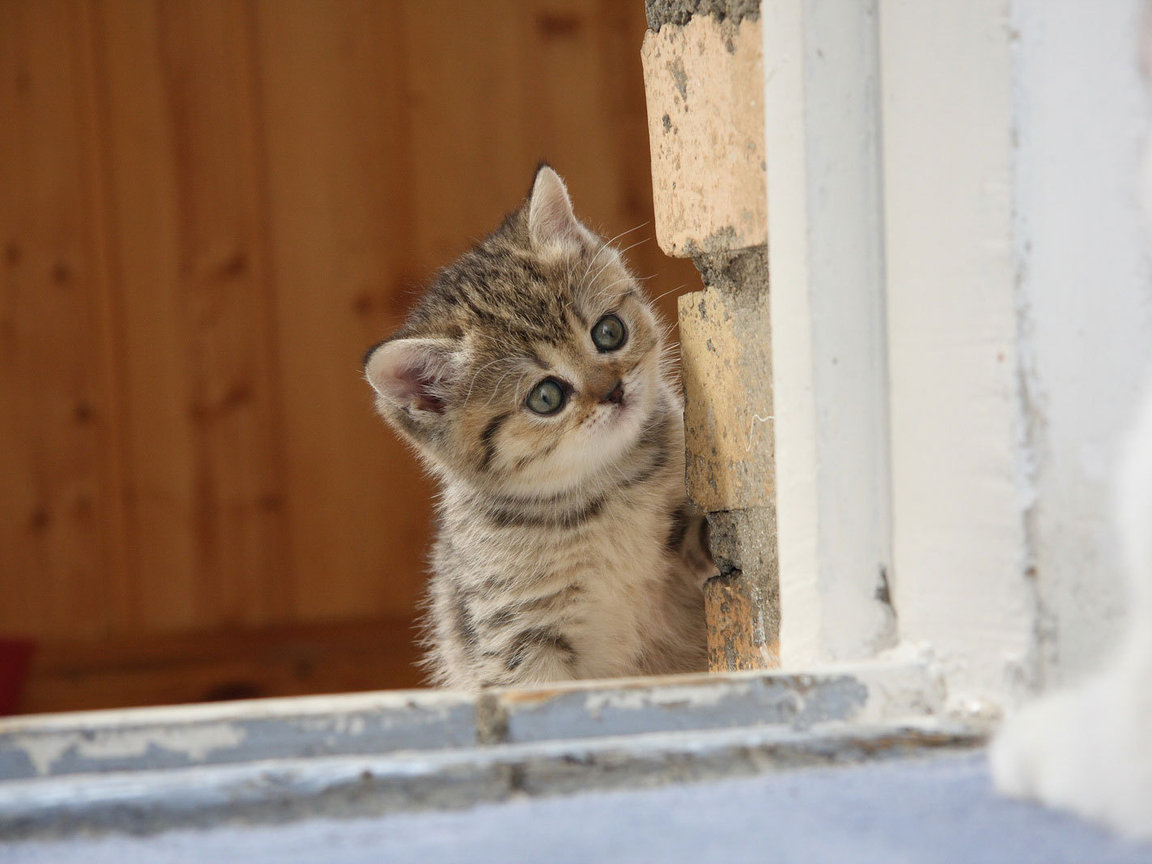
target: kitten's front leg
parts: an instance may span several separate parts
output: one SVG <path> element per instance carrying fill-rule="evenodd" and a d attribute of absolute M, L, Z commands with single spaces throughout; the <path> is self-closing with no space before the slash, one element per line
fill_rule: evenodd
<path fill-rule="evenodd" d="M 699 587 L 718 572 L 711 552 L 709 540 L 709 526 L 705 515 L 688 502 L 684 502 L 673 515 L 668 537 L 667 546 L 684 564 L 687 570 L 698 582 Z"/>
<path fill-rule="evenodd" d="M 486 658 L 487 662 L 481 676 L 481 687 L 506 686 L 519 686 L 573 680 L 578 677 L 576 673 L 578 653 L 566 636 L 555 627 L 540 626 L 525 628 L 516 633 L 504 649 L 491 652 Z"/>

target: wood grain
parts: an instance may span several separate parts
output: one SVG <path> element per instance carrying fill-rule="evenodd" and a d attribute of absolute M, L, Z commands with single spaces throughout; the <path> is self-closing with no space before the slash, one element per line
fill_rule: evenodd
<path fill-rule="evenodd" d="M 643 4 L 610 0 L 498 0 L 484 4 L 418 0 L 0 0 L 0 351 L 0 635 L 31 637 L 49 654 L 62 644 L 78 655 L 114 644 L 145 657 L 150 640 L 187 649 L 217 635 L 366 621 L 411 621 L 422 593 L 433 489 L 412 457 L 375 416 L 359 369 L 362 352 L 397 326 L 423 283 L 522 200 L 539 160 L 548 159 L 566 176 L 580 216 L 608 237 L 626 231 L 634 270 L 646 277 L 672 321 L 676 294 L 699 284 L 690 262 L 666 260 L 655 246 L 639 46 L 644 30 Z M 78 708 L 101 686 L 79 674 L 68 677 Z M 67 708 L 67 685 L 50 702 Z"/>
<path fill-rule="evenodd" d="M 127 624 L 126 576 L 123 566 L 122 508 L 117 489 L 117 405 L 104 308 L 109 288 L 104 270 L 99 209 L 101 191 L 90 144 L 92 118 L 83 15 L 75 3 L 53 1 L 4 4 L 0 36 L 0 214 L 0 525 L 1 631 L 24 635 L 103 634 Z"/>
<path fill-rule="evenodd" d="M 400 28 L 393 24 L 390 5 L 366 2 L 341 4 L 342 15 L 332 15 L 329 6 L 303 0 L 271 0 L 256 7 L 254 49 L 259 58 L 271 257 L 277 284 L 275 320 L 291 556 L 297 618 L 313 620 L 410 609 L 418 598 L 431 493 L 414 460 L 371 412 L 370 392 L 359 371 L 362 353 L 399 323 L 407 282 L 414 277 L 408 127 Z"/>
<path fill-rule="evenodd" d="M 17 707 L 23 713 L 171 704 L 415 687 L 421 683 L 417 650 L 408 618 L 342 621 L 338 624 L 287 625 L 141 638 L 117 637 L 94 644 L 88 641 L 56 643 L 34 654 L 30 681 Z"/>

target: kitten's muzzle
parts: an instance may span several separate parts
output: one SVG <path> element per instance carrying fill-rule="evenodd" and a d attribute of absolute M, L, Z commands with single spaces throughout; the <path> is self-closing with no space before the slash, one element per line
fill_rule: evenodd
<path fill-rule="evenodd" d="M 600 403 L 609 403 L 619 405 L 623 404 L 624 398 L 624 388 L 622 380 L 617 380 L 611 389 L 600 398 Z"/>

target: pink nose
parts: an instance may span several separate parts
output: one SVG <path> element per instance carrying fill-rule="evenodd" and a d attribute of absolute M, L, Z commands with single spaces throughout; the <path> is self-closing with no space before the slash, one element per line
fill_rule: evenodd
<path fill-rule="evenodd" d="M 624 389 L 622 380 L 618 380 L 610 391 L 601 398 L 601 403 L 622 404 L 624 399 Z"/>

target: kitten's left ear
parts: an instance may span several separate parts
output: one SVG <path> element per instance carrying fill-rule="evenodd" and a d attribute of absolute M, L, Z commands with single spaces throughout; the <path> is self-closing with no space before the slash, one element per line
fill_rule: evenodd
<path fill-rule="evenodd" d="M 580 247 L 588 240 L 589 234 L 582 224 L 576 219 L 565 184 L 556 172 L 549 165 L 541 165 L 537 172 L 528 204 L 528 224 L 529 236 L 533 246 L 541 251 L 562 251 Z"/>
<path fill-rule="evenodd" d="M 444 413 L 457 368 L 453 355 L 454 344 L 443 340 L 410 338 L 385 341 L 370 352 L 365 363 L 366 378 L 380 397 L 412 416 L 426 418 Z"/>

